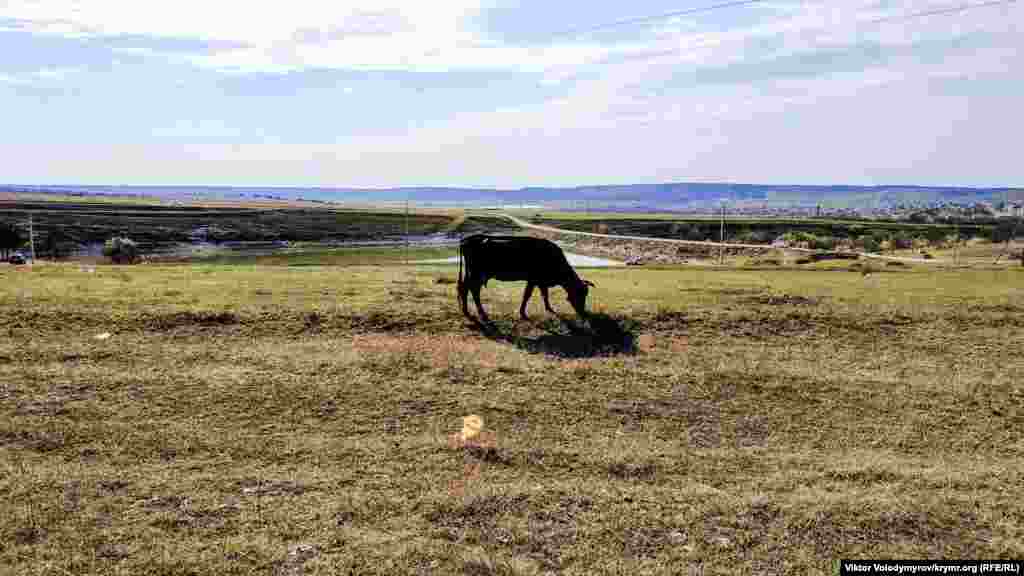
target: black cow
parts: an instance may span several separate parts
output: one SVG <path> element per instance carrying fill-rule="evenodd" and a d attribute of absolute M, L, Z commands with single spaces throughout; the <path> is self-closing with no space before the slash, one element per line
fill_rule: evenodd
<path fill-rule="evenodd" d="M 540 289 L 546 309 L 553 314 L 558 314 L 551 308 L 548 297 L 548 289 L 553 286 L 563 286 L 573 307 L 581 318 L 586 318 L 585 305 L 589 287 L 594 283 L 580 279 L 568 262 L 561 248 L 549 240 L 529 237 L 505 236 L 494 236 L 479 234 L 464 238 L 460 243 L 458 294 L 463 313 L 470 319 L 467 295 L 471 291 L 481 320 L 490 322 L 480 302 L 480 289 L 492 278 L 504 281 L 527 281 L 520 312 L 522 318 L 527 320 L 526 307 L 535 286 Z M 464 258 L 466 271 L 464 278 L 462 267 Z"/>

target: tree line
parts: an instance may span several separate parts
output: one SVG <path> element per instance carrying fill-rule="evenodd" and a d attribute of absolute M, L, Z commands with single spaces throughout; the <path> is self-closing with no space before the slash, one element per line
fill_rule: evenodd
<path fill-rule="evenodd" d="M 41 231 L 38 235 L 39 240 L 36 244 L 36 251 L 51 258 L 58 258 L 66 254 L 70 245 L 74 243 L 74 239 L 69 236 L 62 227 L 56 226 Z M 13 224 L 0 222 L 0 260 L 7 260 L 13 253 L 29 244 L 28 234 Z"/>

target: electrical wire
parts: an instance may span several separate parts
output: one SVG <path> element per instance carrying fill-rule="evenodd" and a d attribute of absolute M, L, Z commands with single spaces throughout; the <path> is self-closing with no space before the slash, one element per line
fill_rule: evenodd
<path fill-rule="evenodd" d="M 764 3 L 768 0 L 740 0 L 702 7 L 680 10 L 652 15 L 631 18 L 587 27 L 568 30 L 552 34 L 551 38 L 573 37 L 597 31 L 642 23 L 667 19 L 680 16 L 708 12 L 721 9 Z"/>
<path fill-rule="evenodd" d="M 936 15 L 941 15 L 959 13 L 965 12 L 971 9 L 1013 4 L 1020 0 L 993 0 L 991 1 L 937 9 L 895 16 L 885 17 L 865 22 L 866 23 L 879 23 L 897 21 L 902 21 Z"/>
<path fill-rule="evenodd" d="M 668 19 L 679 16 L 703 13 L 724 9 L 741 7 L 768 3 L 768 0 L 740 0 L 699 7 L 673 11 L 651 15 L 635 17 L 586 27 L 567 30 L 551 34 L 550 39 L 569 37 L 575 37 L 594 32 Z M 863 22 L 867 24 L 904 21 L 931 16 L 962 13 L 974 9 L 1014 4 L 1021 0 L 991 0 L 984 2 L 948 7 L 879 18 Z"/>

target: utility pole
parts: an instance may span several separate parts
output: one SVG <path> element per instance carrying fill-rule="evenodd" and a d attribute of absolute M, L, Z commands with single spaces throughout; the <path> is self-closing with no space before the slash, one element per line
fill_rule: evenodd
<path fill-rule="evenodd" d="M 954 264 L 957 265 L 959 264 L 959 245 L 960 241 L 959 228 L 959 222 L 958 220 L 955 229 L 954 252 Z"/>
<path fill-rule="evenodd" d="M 720 249 L 720 264 L 724 264 L 724 227 L 725 207 L 725 203 L 723 200 L 721 203 L 721 218 L 720 241 L 721 244 Z"/>
<path fill-rule="evenodd" d="M 31 263 L 34 264 L 36 257 L 35 253 L 34 236 L 33 220 L 33 216 L 30 212 L 29 217 L 30 246 L 31 254 Z"/>

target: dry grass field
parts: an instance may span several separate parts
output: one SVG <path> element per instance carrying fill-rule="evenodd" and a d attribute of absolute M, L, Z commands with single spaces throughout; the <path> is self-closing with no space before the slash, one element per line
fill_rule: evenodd
<path fill-rule="evenodd" d="M 591 327 L 571 326 L 545 314 L 535 295 L 530 322 L 514 321 L 523 284 L 492 281 L 482 293 L 497 328 L 483 332 L 464 320 L 455 305 L 454 268 L 442 266 L 289 266 L 197 264 L 135 267 L 56 265 L 0 269 L 0 574 L 836 574 L 838 558 L 1024 558 L 1024 270 L 881 268 L 869 275 L 844 270 L 614 269 L 580 270 L 594 283 Z M 470 413 L 483 418 L 483 432 L 467 440 L 456 436 Z M 552 304 L 569 318 L 563 292 L 554 290 Z"/>

